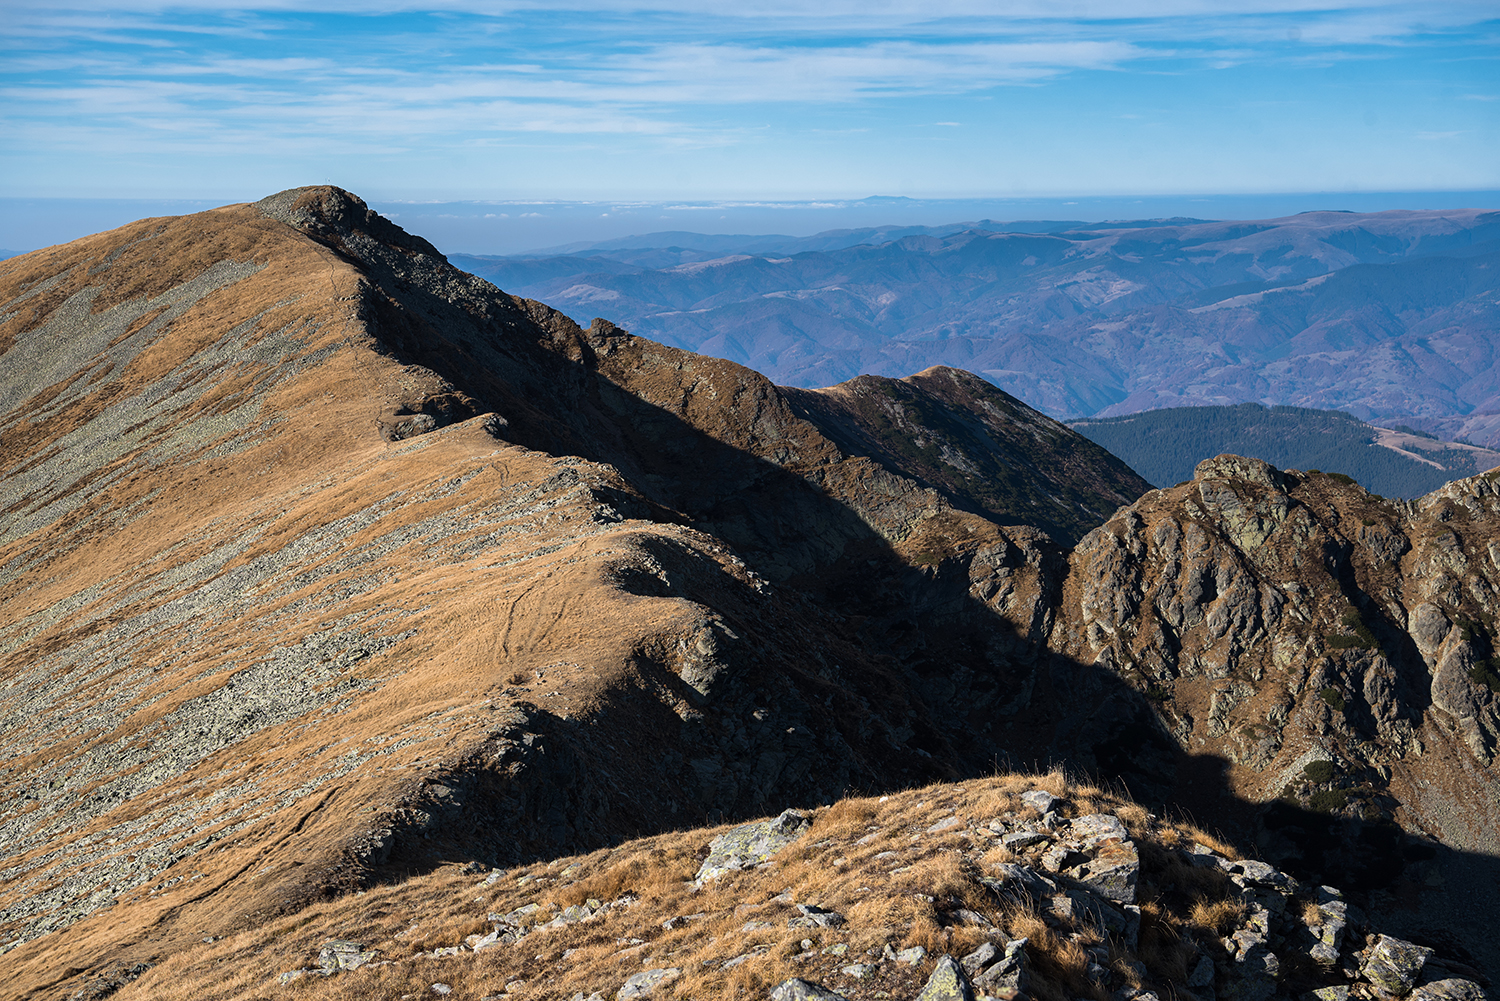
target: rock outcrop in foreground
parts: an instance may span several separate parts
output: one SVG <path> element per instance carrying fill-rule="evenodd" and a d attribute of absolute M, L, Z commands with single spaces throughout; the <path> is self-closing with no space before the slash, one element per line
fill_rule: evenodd
<path fill-rule="evenodd" d="M 1390 503 L 1336 478 L 1220 456 L 1184 485 L 1158 492 L 1088 441 L 974 378 L 951 370 L 792 393 L 739 366 L 650 343 L 600 320 L 585 331 L 543 304 L 508 297 L 336 188 L 306 188 L 189 217 L 151 220 L 0 263 L 0 955 L 0 997 L 63 997 L 147 967 L 162 977 L 215 940 L 291 926 L 332 899 L 361 902 L 456 861 L 505 870 L 616 847 L 625 839 L 1054 761 L 1122 784 L 1151 809 L 1182 808 L 1306 885 L 1334 884 L 1382 930 L 1474 966 L 1498 969 L 1485 888 L 1498 880 L 1496 769 L 1500 500 L 1488 475 L 1457 482 L 1413 503 Z M 1121 894 L 1126 873 L 1083 849 L 1058 857 L 1057 877 Z M 335 967 L 382 947 L 329 928 Z M 496 930 L 472 914 L 448 949 Z"/>
<path fill-rule="evenodd" d="M 1163 820 L 1135 804 L 1053 775 L 990 778 L 838 803 L 731 828 L 688 830 L 509 870 L 453 866 L 393 887 L 378 888 L 203 947 L 161 969 L 145 971 L 119 997 L 236 998 L 255 991 L 286 998 L 570 998 L 574 1001 L 627 1001 L 632 998 L 745 998 L 778 1001 L 1010 999 L 1263 999 L 1304 996 L 1310 1001 L 1483 1001 L 1476 972 L 1432 949 L 1385 935 L 1334 887 L 1304 884 L 1264 862 L 1237 857 L 1225 844 L 1186 824 Z"/>

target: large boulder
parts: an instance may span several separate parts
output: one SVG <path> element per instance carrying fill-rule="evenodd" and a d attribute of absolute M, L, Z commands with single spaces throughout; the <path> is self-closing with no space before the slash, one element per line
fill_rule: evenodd
<path fill-rule="evenodd" d="M 1434 950 L 1385 935 L 1379 935 L 1366 954 L 1360 970 L 1362 977 L 1369 982 L 1383 998 L 1402 998 L 1411 993 L 1427 960 L 1432 956 Z"/>
<path fill-rule="evenodd" d="M 944 955 L 938 962 L 927 982 L 915 1001 L 974 1001 L 974 995 L 967 976 L 961 965 L 950 956 Z"/>
<path fill-rule="evenodd" d="M 749 868 L 763 863 L 800 837 L 811 824 L 806 813 L 789 808 L 774 819 L 739 826 L 712 840 L 708 856 L 701 865 L 695 879 L 700 885 L 727 872 Z"/>
<path fill-rule="evenodd" d="M 848 1001 L 843 995 L 801 978 L 791 978 L 777 985 L 770 991 L 769 1001 Z"/>

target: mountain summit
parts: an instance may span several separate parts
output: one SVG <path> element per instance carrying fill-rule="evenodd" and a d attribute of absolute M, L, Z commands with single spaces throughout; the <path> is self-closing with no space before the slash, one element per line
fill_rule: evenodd
<path fill-rule="evenodd" d="M 1368 908 L 1396 913 L 1394 933 L 1443 931 L 1460 958 L 1491 963 L 1470 897 L 1495 865 L 1493 625 L 1500 573 L 1489 549 L 1500 507 L 1491 478 L 1465 479 L 1409 504 L 1383 501 L 1336 479 L 1224 456 L 1201 465 L 1193 482 L 1158 492 L 1100 448 L 977 378 L 949 369 L 791 392 L 740 366 L 650 342 L 598 319 L 586 330 L 546 305 L 501 293 L 338 189 L 316 186 L 186 217 L 153 219 L 0 263 L 0 775 L 0 942 L 8 972 L 0 997 L 71 997 L 109 970 L 138 970 L 326 898 L 463 861 L 499 868 L 604 848 L 630 837 L 1049 760 L 1122 783 L 1147 803 L 1186 806 L 1303 874 L 1338 870 Z"/>

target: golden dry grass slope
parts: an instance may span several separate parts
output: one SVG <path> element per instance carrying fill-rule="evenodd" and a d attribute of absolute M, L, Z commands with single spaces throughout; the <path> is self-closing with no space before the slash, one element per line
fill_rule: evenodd
<path fill-rule="evenodd" d="M 152 220 L 5 262 L 0 278 L 0 512 L 0 651 L 3 655 L 0 946 L 8 972 L 0 996 L 67 995 L 89 969 L 150 961 L 350 888 L 462 857 L 502 863 L 607 844 L 629 833 L 955 772 L 992 751 L 950 745 L 899 663 L 813 593 L 877 589 L 890 604 L 929 581 L 902 553 L 985 552 L 1024 616 L 1031 616 L 1047 537 L 956 510 L 940 492 L 838 449 L 754 372 L 635 339 L 602 323 L 586 333 L 540 304 L 513 301 L 335 189 L 305 189 L 193 216 Z"/>
<path fill-rule="evenodd" d="M 1046 1001 L 1109 997 L 1109 983 L 1136 988 L 1184 982 L 1205 953 L 1197 942 L 1213 942 L 1246 908 L 1225 871 L 1191 865 L 1190 853 L 1234 850 L 1190 825 L 1160 820 L 1132 802 L 1054 774 L 1016 775 L 929 786 L 881 797 L 851 798 L 807 813 L 807 826 L 764 864 L 695 881 L 711 840 L 728 832 L 726 826 L 673 832 L 489 874 L 459 865 L 329 902 L 181 953 L 119 991 L 118 998 L 213 1001 L 256 997 L 363 999 L 431 997 L 434 982 L 452 987 L 453 997 L 566 998 L 579 992 L 613 998 L 629 978 L 653 968 L 677 971 L 654 997 L 763 999 L 774 984 L 794 976 L 835 988 L 848 998 L 914 998 L 942 953 L 963 956 L 983 944 L 1027 937 L 1028 995 Z M 1119 814 L 1145 867 L 1136 894 L 1144 902 L 1130 935 L 1111 934 L 1084 910 L 1084 894 L 1062 901 L 1004 880 L 1039 851 L 1005 846 L 1008 829 L 1037 827 L 1041 815 L 1020 796 L 1036 788 L 1057 795 L 1056 818 Z M 358 945 L 364 963 L 324 979 L 318 957 L 330 941 Z M 798 904 L 839 915 L 822 928 L 800 918 Z M 507 936 L 493 945 L 482 941 L 494 930 Z"/>
<path fill-rule="evenodd" d="M 168 963 L 214 939 L 282 926 L 317 900 L 405 880 L 455 862 L 507 867 L 604 849 L 630 837 L 1051 760 L 1121 779 L 1148 802 L 1173 802 L 1277 851 L 1278 865 L 1343 868 L 1369 905 L 1474 955 L 1489 941 L 1460 872 L 1493 873 L 1497 501 L 1491 480 L 1463 480 L 1410 505 L 1380 503 L 1352 486 L 1224 459 L 1174 491 L 1154 491 L 1096 446 L 974 378 L 941 368 L 904 380 L 858 380 L 824 393 L 787 392 L 737 365 L 654 344 L 598 320 L 586 331 L 543 304 L 507 297 L 336 188 L 307 188 L 184 218 L 156 219 L 0 263 L 0 926 L 1 997 L 70 997 L 105 971 Z"/>
<path fill-rule="evenodd" d="M 1323 991 L 1328 998 L 1485 1001 L 1474 970 L 1439 952 L 1381 934 L 1334 889 L 1303 884 L 1188 824 L 1158 818 L 1133 802 L 1055 772 L 938 784 L 880 797 L 859 797 L 749 825 L 678 831 L 503 871 L 461 865 L 347 896 L 180 953 L 155 967 L 100 974 L 85 984 L 84 997 L 120 988 L 117 997 L 204 1001 L 263 998 L 387 1001 L 442 996 L 503 1001 L 569 998 L 780 999 L 797 980 L 826 992 L 789 995 L 835 1001 L 961 997 L 925 992 L 960 960 L 977 998 L 1062 1001 L 1258 999 Z"/>

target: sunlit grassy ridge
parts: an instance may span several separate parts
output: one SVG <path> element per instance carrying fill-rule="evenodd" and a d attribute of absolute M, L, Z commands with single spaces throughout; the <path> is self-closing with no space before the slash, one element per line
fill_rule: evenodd
<path fill-rule="evenodd" d="M 1185 865 L 1172 849 L 1198 843 L 1233 856 L 1233 847 L 1188 824 L 1161 820 L 1120 796 L 1054 772 L 1039 776 L 1013 774 L 959 784 L 939 784 L 882 797 L 849 798 L 811 812 L 810 829 L 766 865 L 693 884 L 710 840 L 729 827 L 678 831 L 512 870 L 493 880 L 457 863 L 423 876 L 332 900 L 170 959 L 121 992 L 120 998 L 233 999 L 257 997 L 391 999 L 430 993 L 435 982 L 449 985 L 455 997 L 567 998 L 580 991 L 612 997 L 628 977 L 649 968 L 673 967 L 683 972 L 655 992 L 661 998 L 761 997 L 775 984 L 793 975 L 828 984 L 853 998 L 915 995 L 940 954 L 963 955 L 1001 931 L 1011 938 L 1026 937 L 1032 964 L 1031 995 L 1049 1001 L 1110 995 L 1088 977 L 1090 961 L 1107 954 L 1110 968 L 1128 983 L 1184 981 L 1194 951 L 1189 936 L 1226 927 L 1243 907 L 1226 898 L 1227 880 L 1219 872 Z M 1127 952 L 1086 921 L 1068 922 L 1047 916 L 1042 901 L 999 899 L 980 879 L 1014 857 L 987 825 L 991 818 L 1038 819 L 1019 794 L 1035 787 L 1054 793 L 1062 816 L 1112 813 L 1124 820 L 1143 857 L 1139 948 Z M 493 927 L 487 917 L 538 904 L 531 920 L 539 924 L 590 900 L 601 907 L 593 918 L 531 932 L 516 943 L 432 958 Z M 316 966 L 319 948 L 330 939 L 350 939 L 379 952 L 374 964 L 327 978 L 309 973 L 279 986 L 280 973 Z M 884 962 L 868 979 L 851 979 L 841 968 L 882 955 L 887 944 L 895 951 L 920 945 L 927 951 L 922 963 Z M 787 928 L 794 901 L 837 911 L 848 919 L 838 928 Z M 994 928 L 953 916 L 962 909 L 984 917 Z"/>

